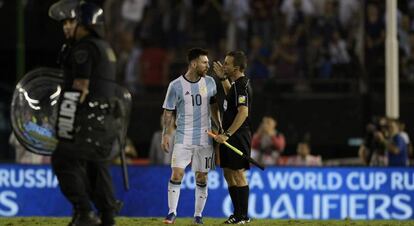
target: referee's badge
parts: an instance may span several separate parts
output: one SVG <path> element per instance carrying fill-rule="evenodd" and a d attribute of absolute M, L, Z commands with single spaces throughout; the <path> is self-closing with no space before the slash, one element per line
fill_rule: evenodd
<path fill-rule="evenodd" d="M 224 100 L 223 104 L 223 108 L 225 112 L 227 109 L 227 100 Z"/>
<path fill-rule="evenodd" d="M 241 104 L 245 104 L 246 102 L 246 96 L 240 95 L 238 97 L 238 103 Z"/>

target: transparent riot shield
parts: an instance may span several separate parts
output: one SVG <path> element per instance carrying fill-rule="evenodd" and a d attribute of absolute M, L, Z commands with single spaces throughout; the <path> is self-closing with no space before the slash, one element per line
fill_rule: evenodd
<path fill-rule="evenodd" d="M 11 106 L 11 119 L 13 130 L 19 142 L 28 150 L 34 153 L 44 155 L 50 155 L 55 149 L 57 145 L 57 140 L 55 137 L 55 125 L 57 114 L 57 105 L 63 82 L 63 74 L 60 70 L 48 68 L 40 68 L 27 73 L 19 82 L 16 86 L 13 96 Z"/>
<path fill-rule="evenodd" d="M 50 68 L 41 68 L 29 72 L 19 81 L 14 92 L 11 105 L 11 118 L 13 130 L 19 142 L 31 152 L 42 155 L 50 155 L 55 151 L 59 141 L 56 135 L 56 127 L 59 110 L 59 101 L 63 91 L 62 88 L 64 83 L 62 70 Z M 117 133 L 110 136 L 116 136 L 116 141 L 108 158 L 113 157 L 123 149 L 125 140 L 131 106 L 131 95 L 126 89 L 112 81 L 104 80 L 94 81 L 94 87 L 100 87 L 95 94 L 87 97 L 84 104 L 84 111 L 90 111 L 94 113 L 95 117 L 90 120 L 93 126 L 94 121 L 103 122 L 107 117 L 107 120 L 116 120 L 118 126 L 116 131 L 105 130 L 103 134 Z M 81 131 L 90 130 L 91 124 L 87 122 L 77 125 L 77 131 Z M 88 145 L 89 140 L 84 140 L 80 136 L 76 142 L 82 146 L 83 144 Z M 95 136 L 97 141 L 91 141 L 96 144 L 102 137 Z M 103 112 L 101 110 L 104 105 Z"/>

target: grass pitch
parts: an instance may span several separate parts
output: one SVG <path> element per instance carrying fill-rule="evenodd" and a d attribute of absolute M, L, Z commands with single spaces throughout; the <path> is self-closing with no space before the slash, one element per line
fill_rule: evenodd
<path fill-rule="evenodd" d="M 268 220 L 256 219 L 247 225 L 256 226 L 268 226 L 272 225 L 281 226 L 410 226 L 414 226 L 414 221 L 360 221 L 344 220 L 330 221 L 308 220 Z M 38 217 L 19 217 L 15 218 L 0 218 L 0 226 L 66 226 L 69 222 L 70 218 L 60 218 Z M 117 226 L 132 226 L 143 225 L 147 226 L 158 225 L 164 225 L 162 222 L 162 218 L 133 218 L 119 217 L 117 220 Z M 204 225 L 224 225 L 223 222 L 226 219 L 212 218 L 204 218 Z M 181 226 L 193 225 L 192 218 L 178 218 L 174 225 Z"/>

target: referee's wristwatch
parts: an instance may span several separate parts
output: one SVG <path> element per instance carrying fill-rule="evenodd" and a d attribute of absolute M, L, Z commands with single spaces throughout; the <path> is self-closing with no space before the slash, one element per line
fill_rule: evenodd
<path fill-rule="evenodd" d="M 223 134 L 229 138 L 231 135 L 229 131 L 225 131 Z"/>

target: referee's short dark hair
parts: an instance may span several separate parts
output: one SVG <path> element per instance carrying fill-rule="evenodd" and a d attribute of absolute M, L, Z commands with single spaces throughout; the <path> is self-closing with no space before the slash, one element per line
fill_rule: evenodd
<path fill-rule="evenodd" d="M 238 66 L 242 72 L 246 69 L 247 65 L 247 60 L 246 56 L 243 51 L 232 51 L 228 53 L 227 52 L 227 56 L 229 56 L 233 57 L 233 64 L 234 66 Z"/>
<path fill-rule="evenodd" d="M 197 57 L 201 56 L 206 56 L 208 55 L 208 51 L 204 49 L 200 48 L 192 48 L 188 51 L 187 58 L 189 64 L 192 60 L 199 58 Z"/>

